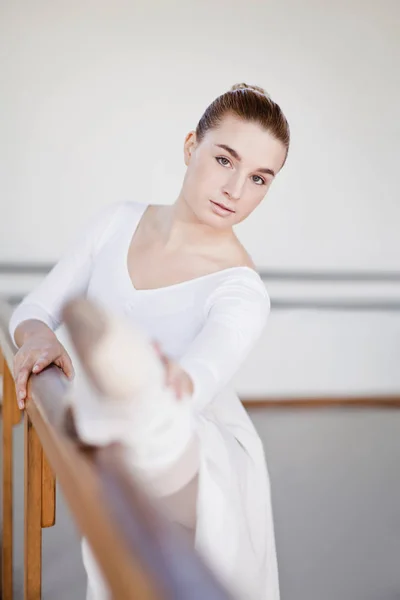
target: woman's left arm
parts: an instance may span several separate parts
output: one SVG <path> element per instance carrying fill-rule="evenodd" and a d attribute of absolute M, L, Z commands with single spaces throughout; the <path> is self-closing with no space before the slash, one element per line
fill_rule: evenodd
<path fill-rule="evenodd" d="M 182 369 L 184 373 L 181 378 L 189 377 L 189 381 L 192 385 L 192 390 L 186 388 L 186 392 L 193 392 L 193 400 L 196 410 L 204 408 L 231 379 L 236 373 L 261 335 L 270 311 L 270 301 L 263 282 L 258 278 L 238 278 L 230 280 L 221 285 L 211 294 L 206 307 L 206 318 L 204 326 L 175 366 L 176 369 Z"/>

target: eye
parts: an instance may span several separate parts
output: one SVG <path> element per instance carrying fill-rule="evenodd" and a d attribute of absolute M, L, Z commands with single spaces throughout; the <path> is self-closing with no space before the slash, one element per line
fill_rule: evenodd
<path fill-rule="evenodd" d="M 216 157 L 217 162 L 223 166 L 227 166 L 227 164 L 226 163 L 230 164 L 231 164 L 229 160 L 225 157 L 221 156 L 217 156 L 219 157 Z M 227 162 L 225 163 L 220 162 L 222 161 L 226 161 Z"/>
<path fill-rule="evenodd" d="M 220 156 L 216 157 L 217 162 L 223 166 L 227 166 L 231 164 L 230 160 L 223 156 Z M 253 181 L 258 185 L 266 185 L 266 181 L 261 177 L 256 175 L 257 176 L 253 176 Z M 227 162 L 222 162 L 222 161 L 226 161 Z M 257 180 L 259 181 L 254 181 Z"/>

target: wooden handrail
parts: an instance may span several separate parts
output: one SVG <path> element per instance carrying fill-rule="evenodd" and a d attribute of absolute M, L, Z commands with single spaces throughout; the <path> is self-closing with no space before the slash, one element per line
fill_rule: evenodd
<path fill-rule="evenodd" d="M 42 373 L 29 378 L 26 408 L 24 414 L 25 472 L 24 495 L 25 541 L 24 600 L 41 600 L 41 528 L 54 524 L 55 490 L 54 472 L 57 477 L 70 510 L 82 535 L 86 537 L 115 599 L 127 600 L 135 597 L 146 600 L 205 598 L 212 600 L 228 600 L 229 596 L 187 542 L 163 516 L 155 504 L 132 479 L 120 456 L 121 448 L 117 445 L 99 450 L 86 450 L 68 436 L 63 426 L 65 411 L 69 403 L 70 384 L 57 367 L 51 366 Z M 8 324 L 11 308 L 0 301 L 0 346 L 3 364 L 5 391 L 3 399 L 3 490 L 2 584 L 0 597 L 4 600 L 12 600 L 12 427 L 20 421 L 21 414 L 17 407 L 12 372 L 13 359 L 16 349 L 8 334 Z M 184 565 L 177 573 L 176 565 Z"/>

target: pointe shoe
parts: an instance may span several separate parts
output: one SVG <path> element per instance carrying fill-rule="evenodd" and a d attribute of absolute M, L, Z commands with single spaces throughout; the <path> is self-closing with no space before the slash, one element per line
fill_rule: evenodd
<path fill-rule="evenodd" d="M 127 321 L 107 313 L 92 301 L 82 298 L 68 301 L 63 310 L 63 319 L 78 355 L 79 359 L 92 383 L 101 396 L 111 397 L 115 399 L 125 399 L 139 393 L 149 385 L 149 380 L 162 387 L 165 370 L 155 349 L 146 336 L 137 328 Z"/>
<path fill-rule="evenodd" d="M 107 313 L 92 301 L 81 298 L 68 302 L 63 310 L 63 318 L 82 367 L 77 373 L 73 404 L 74 421 L 78 437 L 83 443 L 94 446 L 102 446 L 117 442 L 121 443 L 130 455 L 130 461 L 140 469 L 163 470 L 182 453 L 192 437 L 192 418 L 188 401 L 177 400 L 173 391 L 165 385 L 165 368 L 156 350 L 148 338 L 128 321 Z"/>

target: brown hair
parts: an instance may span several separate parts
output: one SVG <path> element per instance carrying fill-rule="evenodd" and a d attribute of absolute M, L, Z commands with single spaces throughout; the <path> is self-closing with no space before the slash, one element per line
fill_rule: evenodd
<path fill-rule="evenodd" d="M 290 139 L 290 132 L 289 125 L 280 107 L 274 102 L 263 88 L 240 83 L 233 85 L 229 91 L 219 96 L 207 107 L 198 124 L 196 130 L 196 139 L 200 143 L 208 130 L 219 126 L 226 115 L 230 113 L 244 120 L 256 122 L 272 134 L 277 140 L 281 141 L 286 149 L 284 164 L 288 154 Z"/>

